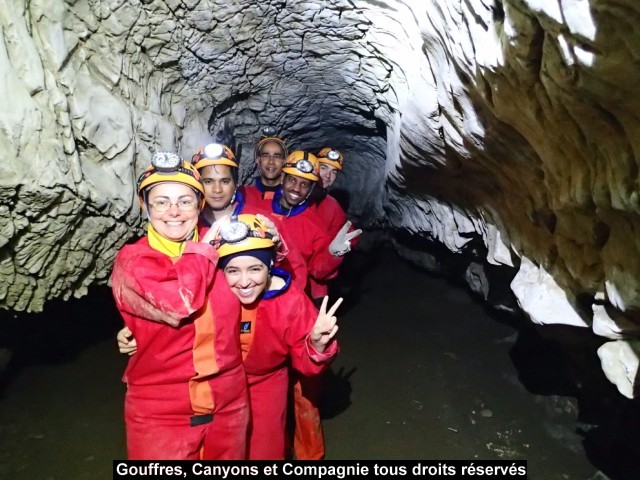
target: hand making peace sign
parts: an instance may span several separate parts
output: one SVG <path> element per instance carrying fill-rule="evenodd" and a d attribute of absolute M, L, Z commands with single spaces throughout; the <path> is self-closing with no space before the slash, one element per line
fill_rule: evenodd
<path fill-rule="evenodd" d="M 318 316 L 310 335 L 310 338 L 312 346 L 318 353 L 323 353 L 328 344 L 338 331 L 338 326 L 336 325 L 337 319 L 334 314 L 344 299 L 340 298 L 327 312 L 328 296 L 325 296 L 321 305 Z"/>

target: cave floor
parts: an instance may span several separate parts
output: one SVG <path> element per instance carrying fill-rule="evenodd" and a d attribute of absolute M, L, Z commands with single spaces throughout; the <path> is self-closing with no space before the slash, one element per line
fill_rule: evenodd
<path fill-rule="evenodd" d="M 348 298 L 339 314 L 341 354 L 327 375 L 323 407 L 328 459 L 335 459 L 528 460 L 529 479 L 552 480 L 618 479 L 637 478 L 638 449 L 638 403 L 623 399 L 598 371 L 593 336 L 584 330 L 549 329 L 544 337 L 529 324 L 487 311 L 464 290 L 409 266 L 385 250 L 374 257 L 354 253 L 338 287 Z M 111 460 L 125 457 L 122 413 L 124 386 L 119 380 L 127 359 L 117 353 L 114 337 L 120 324 L 107 287 L 94 287 L 84 299 L 50 304 L 43 314 L 16 316 L 2 312 L 0 334 L 6 344 L 23 345 L 5 371 L 0 394 L 0 478 L 39 480 L 54 479 L 111 479 Z"/>

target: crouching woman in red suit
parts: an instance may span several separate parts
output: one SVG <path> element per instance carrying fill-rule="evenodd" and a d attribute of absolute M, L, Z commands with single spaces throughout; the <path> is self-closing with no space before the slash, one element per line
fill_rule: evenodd
<path fill-rule="evenodd" d="M 131 357 L 122 380 L 126 381 L 125 416 L 128 458 L 135 459 L 244 459 L 246 452 L 246 431 L 249 419 L 247 385 L 239 342 L 240 303 L 217 268 L 219 254 L 209 242 L 215 235 L 215 227 L 202 239 L 198 239 L 198 215 L 203 203 L 203 190 L 197 170 L 174 154 L 161 152 L 154 155 L 151 167 L 138 179 L 138 192 L 142 206 L 149 219 L 147 235 L 135 243 L 123 247 L 116 257 L 112 275 L 113 295 L 126 326 L 137 339 L 137 355 Z"/>
<path fill-rule="evenodd" d="M 239 298 L 242 305 L 240 325 L 240 339 L 249 388 L 251 419 L 249 429 L 248 458 L 256 460 L 285 459 L 285 430 L 289 360 L 294 369 L 307 376 L 317 375 L 323 371 L 338 352 L 338 344 L 334 337 L 338 329 L 334 314 L 342 301 L 340 298 L 327 312 L 327 298 L 325 297 L 319 313 L 307 296 L 291 282 L 289 272 L 272 267 L 275 254 L 274 244 L 261 221 L 253 215 L 242 215 L 222 226 L 215 242 L 220 256 L 219 266 L 223 271 L 231 291 Z M 136 346 L 123 329 L 118 336 L 120 351 L 131 354 Z"/>

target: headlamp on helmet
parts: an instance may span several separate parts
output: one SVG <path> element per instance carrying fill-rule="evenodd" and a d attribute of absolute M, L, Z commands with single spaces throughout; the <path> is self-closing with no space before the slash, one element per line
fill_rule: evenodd
<path fill-rule="evenodd" d="M 220 256 L 221 257 L 245 251 L 257 249 L 271 248 L 275 246 L 272 234 L 268 232 L 266 227 L 255 215 L 247 214 L 242 214 L 239 216 L 233 216 L 230 222 L 222 226 L 216 238 L 210 243 L 217 249 Z"/>
<path fill-rule="evenodd" d="M 224 149 L 222 145 L 216 143 L 212 143 L 205 146 L 203 150 L 205 157 L 212 159 L 221 157 L 224 153 Z"/>
<path fill-rule="evenodd" d="M 249 236 L 250 230 L 249 226 L 245 223 L 237 220 L 237 218 L 235 220 L 233 219 L 229 223 L 222 226 L 220 230 L 220 234 L 221 240 L 227 243 L 237 243 L 245 239 Z"/>
<path fill-rule="evenodd" d="M 329 165 L 339 170 L 342 170 L 343 166 L 344 159 L 340 151 L 333 148 L 328 147 L 324 148 L 318 152 L 317 156 L 320 163 Z"/>
<path fill-rule="evenodd" d="M 200 170 L 205 167 L 213 165 L 226 165 L 237 169 L 238 165 L 235 160 L 235 156 L 229 147 L 218 143 L 211 143 L 200 149 L 192 158 L 196 168 Z"/>
<path fill-rule="evenodd" d="M 137 189 L 141 204 L 145 203 L 144 195 L 147 190 L 153 186 L 160 183 L 169 182 L 181 183 L 189 186 L 195 190 L 200 196 L 204 195 L 204 189 L 200 181 L 200 174 L 191 163 L 181 160 L 177 154 L 170 152 L 156 152 L 151 159 L 151 164 L 139 177 L 137 183 Z"/>
<path fill-rule="evenodd" d="M 178 155 L 174 153 L 170 152 L 156 152 L 151 159 L 151 164 L 156 171 L 163 172 L 173 172 L 177 171 L 182 163 L 182 161 Z"/>
<path fill-rule="evenodd" d="M 314 169 L 313 166 L 309 160 L 304 159 L 298 161 L 294 164 L 295 168 L 301 172 L 307 174 L 313 172 Z"/>
<path fill-rule="evenodd" d="M 319 180 L 319 170 L 318 160 L 315 156 L 307 152 L 300 150 L 298 150 L 291 153 L 283 166 L 283 171 L 284 173 L 300 177 L 305 178 L 314 182 Z"/>
<path fill-rule="evenodd" d="M 336 161 L 340 159 L 340 153 L 334 150 L 332 150 L 327 153 L 327 158 L 333 161 Z"/>
<path fill-rule="evenodd" d="M 264 126 L 262 130 L 262 134 L 263 138 L 270 138 L 275 137 L 276 133 L 276 129 L 272 126 Z"/>

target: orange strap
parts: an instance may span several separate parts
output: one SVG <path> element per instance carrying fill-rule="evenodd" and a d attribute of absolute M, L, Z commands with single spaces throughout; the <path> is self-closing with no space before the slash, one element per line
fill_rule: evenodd
<path fill-rule="evenodd" d="M 322 460 L 325 454 L 325 445 L 319 409 L 316 404 L 319 386 L 319 377 L 300 377 L 294 384 L 293 390 L 294 396 L 294 416 L 295 420 L 294 441 L 294 451 L 296 460 Z"/>
<path fill-rule="evenodd" d="M 193 350 L 193 361 L 196 374 L 190 379 L 189 384 L 190 395 L 193 411 L 197 414 L 208 414 L 213 412 L 214 404 L 213 396 L 207 379 L 218 372 L 219 368 L 217 364 L 215 352 L 215 320 L 208 300 L 205 305 L 195 314 L 194 327 L 195 325 L 195 336 Z"/>
<path fill-rule="evenodd" d="M 195 374 L 189 381 L 189 387 L 190 399 L 194 413 L 198 415 L 211 414 L 214 408 L 214 401 L 212 391 L 206 379 L 219 371 L 215 353 L 215 319 L 208 299 L 203 306 L 193 314 L 195 331 L 193 350 L 193 361 Z M 180 257 L 171 257 L 171 261 L 175 264 Z"/>

